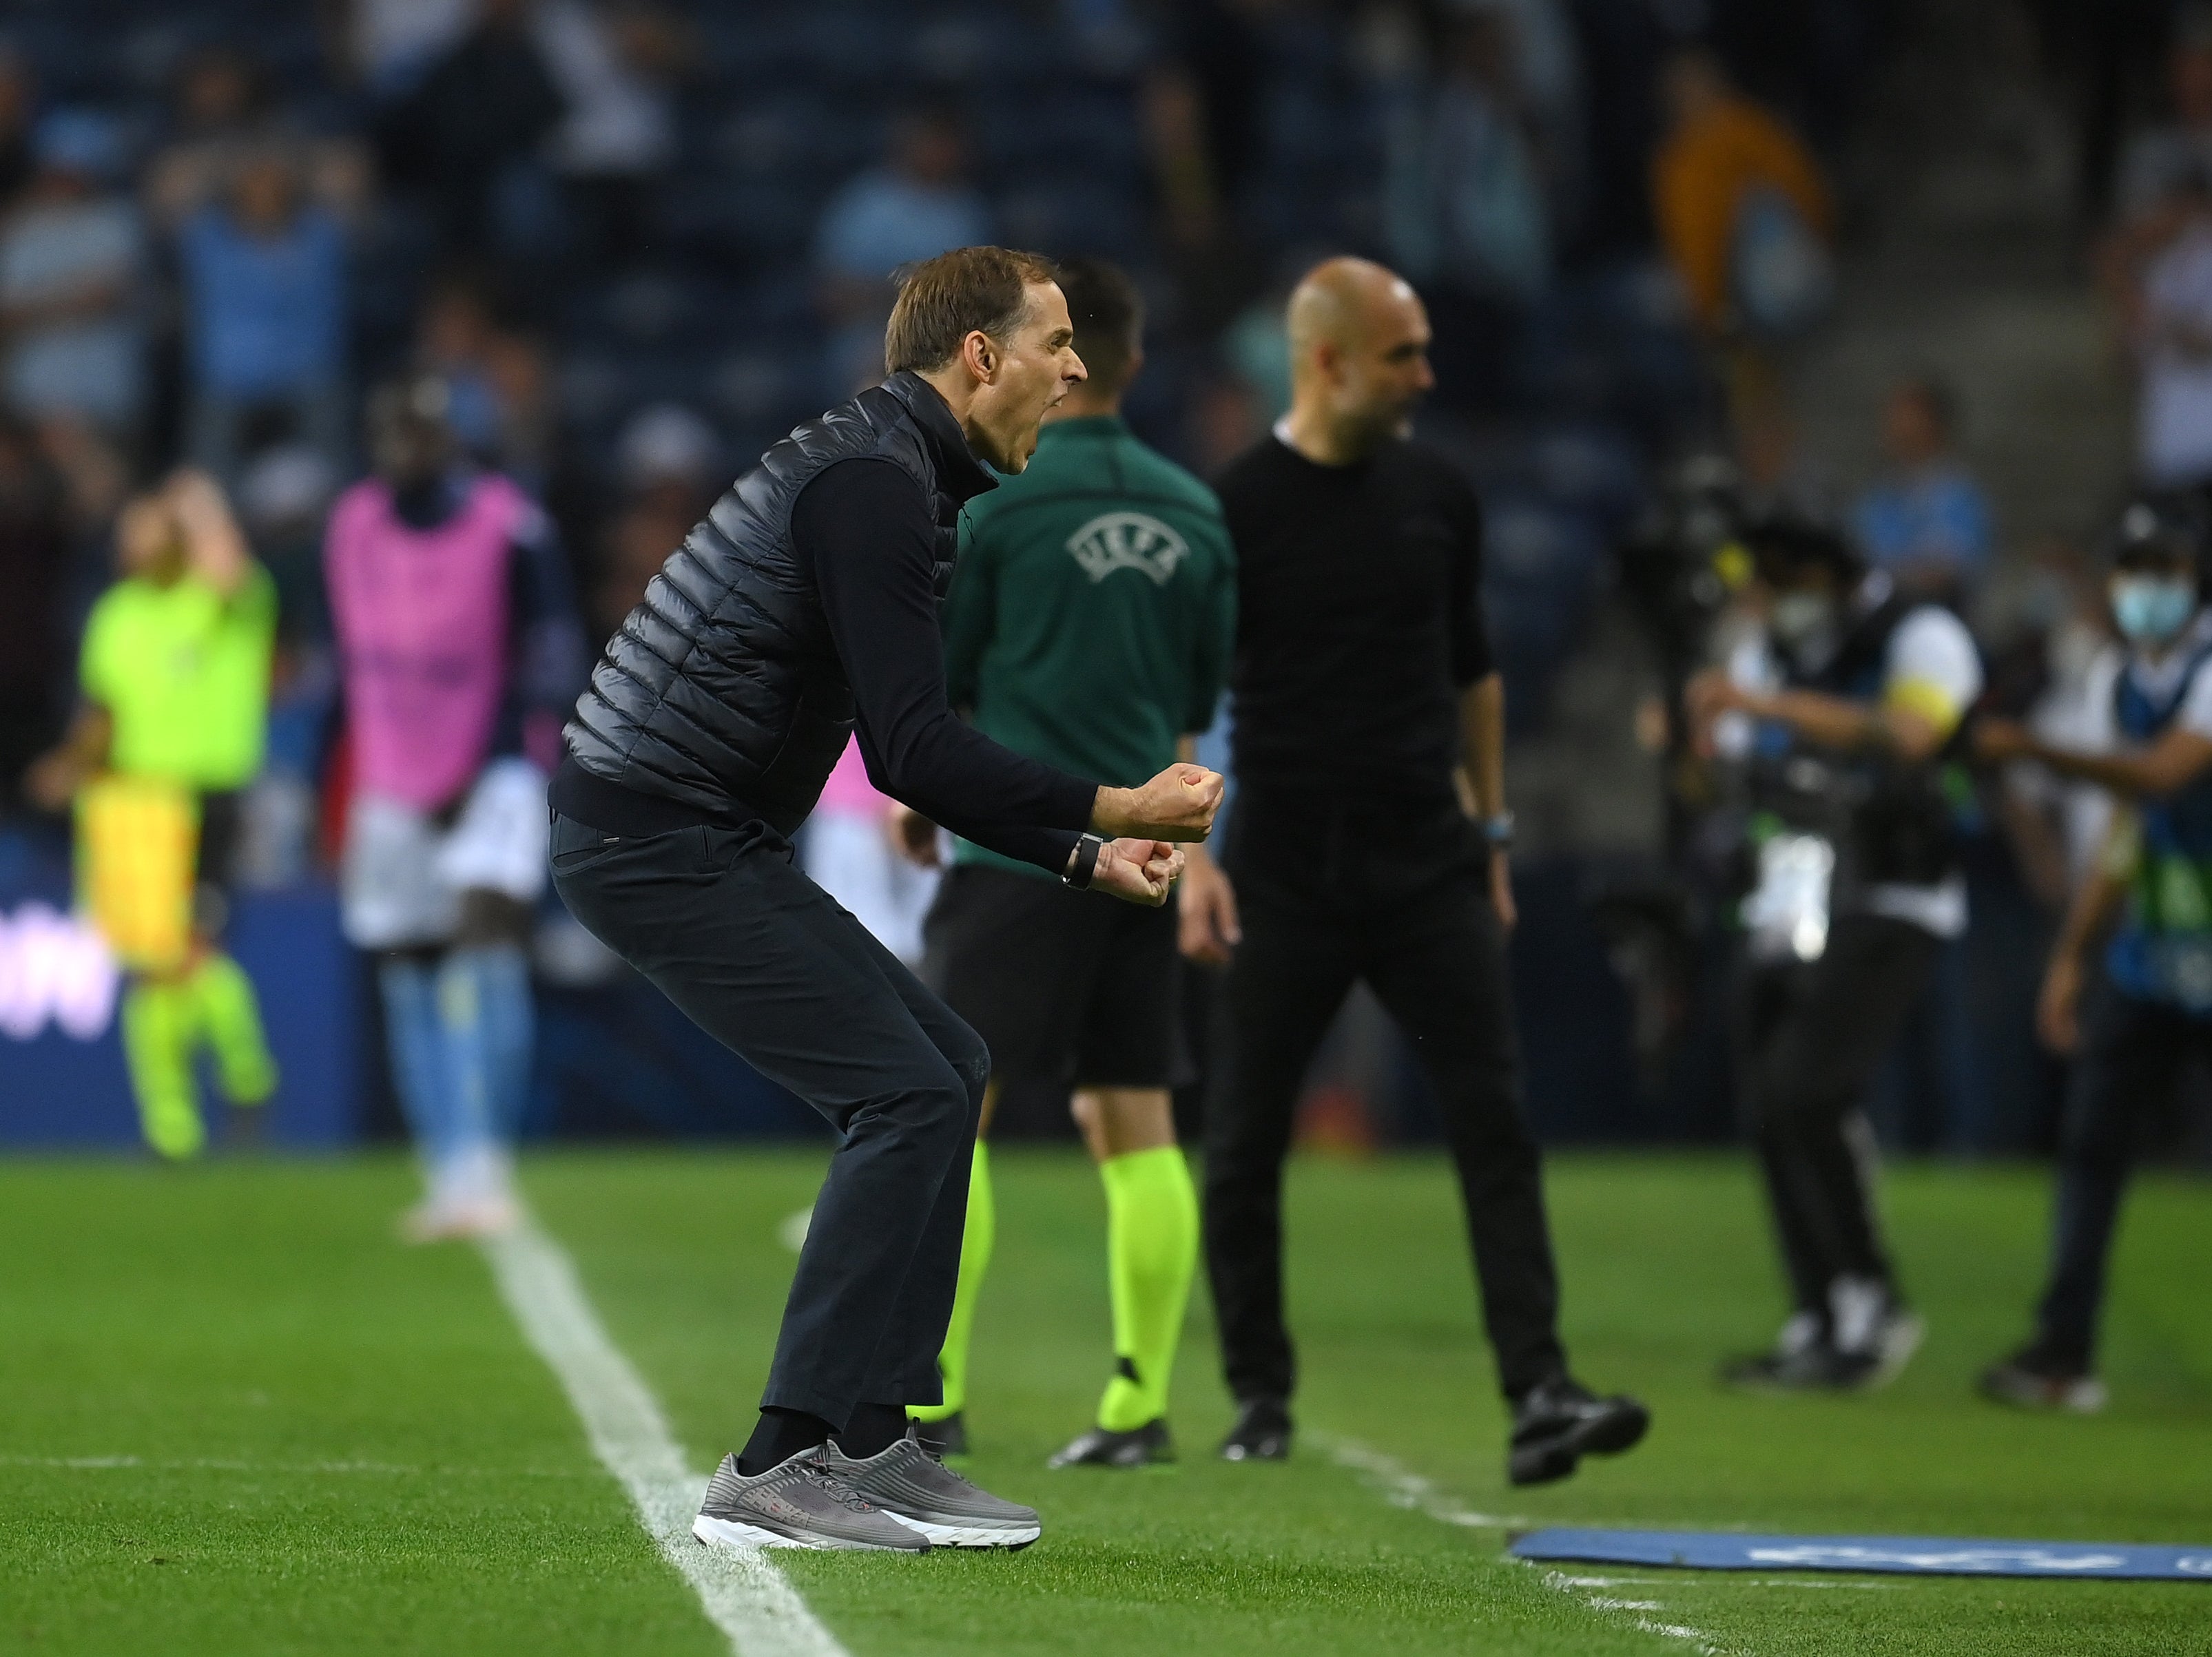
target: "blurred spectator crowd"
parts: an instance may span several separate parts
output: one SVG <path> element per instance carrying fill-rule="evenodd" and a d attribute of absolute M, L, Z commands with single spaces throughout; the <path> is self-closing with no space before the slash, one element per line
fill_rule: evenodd
<path fill-rule="evenodd" d="M 895 268 L 980 240 L 1115 259 L 1138 275 L 1154 321 L 1132 424 L 1204 474 L 1259 437 L 1288 400 L 1282 295 L 1316 258 L 1348 249 L 1390 261 L 1430 302 L 1439 386 L 1426 431 L 1465 464 L 1488 510 L 1488 594 L 1517 732 L 1541 727 L 1548 692 L 1662 477 L 1688 452 L 1723 454 L 1749 497 L 1789 498 L 1797 465 L 1784 433 L 1790 353 L 1833 304 L 1839 244 L 1865 206 L 1844 184 L 1846 148 L 1902 22 L 1887 0 L 957 0 L 915 5 L 885 0 L 19 0 L 0 16 L 0 811 L 37 833 L 20 779 L 69 720 L 82 617 L 113 574 L 112 523 L 128 494 L 187 463 L 217 479 L 276 586 L 281 617 L 267 776 L 246 835 L 248 879 L 298 881 L 331 854 L 318 811 L 333 701 L 320 541 L 330 502 L 367 468 L 360 417 L 369 391 L 404 372 L 436 373 L 458 440 L 550 513 L 592 636 L 605 636 L 726 480 L 787 428 L 876 377 Z M 2212 20 L 2154 7 L 2159 17 L 2111 50 L 2167 68 L 2161 114 L 2115 162 L 2099 266 L 2141 372 L 2142 478 L 2171 488 L 2212 478 Z M 1834 513 L 1872 561 L 1971 610 L 2003 544 L 2003 527 L 1964 458 L 1960 391 L 1930 373 L 1899 385 L 1882 416 L 1887 470 Z M 2098 585 L 2078 551 L 2040 551 L 2033 630 L 2055 718 L 2105 634 Z M 2042 846 L 2028 859 L 2043 896 L 2064 857 Z"/>

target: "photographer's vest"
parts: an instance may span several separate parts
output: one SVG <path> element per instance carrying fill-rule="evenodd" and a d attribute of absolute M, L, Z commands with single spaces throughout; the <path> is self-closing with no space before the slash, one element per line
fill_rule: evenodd
<path fill-rule="evenodd" d="M 2107 969 L 2117 988 L 2136 998 L 2169 1003 L 2199 1017 L 2212 1017 L 2212 773 L 2166 798 L 2140 804 L 2141 849 L 2125 920 L 2108 951 Z M 2134 745 L 2150 745 L 2172 725 L 2199 673 L 2212 661 L 2212 639 L 2198 635 L 2170 694 L 2154 700 L 2128 671 L 2119 673 L 2114 689 L 2116 725 Z"/>
<path fill-rule="evenodd" d="M 1863 887 L 1877 884 L 1930 886 L 1946 879 L 1960 870 L 1956 815 L 1944 788 L 1943 770 L 1960 750 L 1964 722 L 1930 760 L 1910 766 L 1889 756 L 1869 755 L 1826 761 L 1835 797 L 1829 804 L 1845 830 L 1840 909 Z M 1787 684 L 1868 706 L 1879 706 L 1885 695 L 1891 643 L 1900 625 L 1923 604 L 1893 594 L 1856 622 L 1832 657 L 1816 671 L 1801 671 L 1784 652 L 1778 652 Z"/>

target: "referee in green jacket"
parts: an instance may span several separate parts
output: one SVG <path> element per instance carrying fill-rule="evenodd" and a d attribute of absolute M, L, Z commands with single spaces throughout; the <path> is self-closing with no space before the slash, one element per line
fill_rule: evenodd
<path fill-rule="evenodd" d="M 987 1042 L 994 1061 L 975 1156 L 957 1299 L 942 1356 L 943 1405 L 912 1410 L 925 1442 L 957 1454 L 967 1448 L 963 1413 L 970 1328 L 995 1229 L 985 1134 L 1006 1089 L 1066 1096 L 1105 1186 L 1115 1363 L 1093 1425 L 1053 1459 L 1053 1464 L 1130 1467 L 1172 1458 L 1165 1412 L 1169 1379 L 1197 1257 L 1195 1191 L 1173 1129 L 1170 1091 L 1188 1064 L 1179 1019 L 1179 952 L 1218 963 L 1237 938 L 1233 896 L 1202 846 L 1192 846 L 1177 903 L 1146 909 L 1069 889 L 1039 871 L 962 841 L 925 926 L 924 978 Z M 1119 416 L 1122 396 L 1141 364 L 1142 302 L 1127 276 L 1103 261 L 1073 259 L 1059 269 L 1087 377 L 1048 418 L 1027 470 L 970 504 L 944 619 L 950 697 L 987 736 L 1020 753 L 1114 785 L 1141 783 L 1182 756 L 1212 721 L 1234 647 L 1236 568 L 1219 504 L 1206 485 L 1136 440 Z M 909 853 L 933 861 L 935 828 L 908 813 L 900 819 Z"/>

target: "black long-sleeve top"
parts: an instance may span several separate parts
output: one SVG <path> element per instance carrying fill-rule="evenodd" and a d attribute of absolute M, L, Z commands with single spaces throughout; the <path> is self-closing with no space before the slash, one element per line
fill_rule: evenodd
<path fill-rule="evenodd" d="M 876 787 L 979 845 L 1058 873 L 1065 869 L 1077 839 L 1089 826 L 1098 786 L 1004 748 L 957 718 L 947 701 L 938 608 L 936 550 L 939 527 L 933 504 L 917 481 L 892 462 L 859 457 L 834 463 L 804 487 L 793 507 L 793 552 L 812 574 L 833 644 L 854 695 L 856 731 L 868 773 Z M 649 833 L 696 814 L 669 801 L 635 793 L 593 776 L 569 756 L 555 779 L 550 798 L 556 810 L 609 833 Z"/>
<path fill-rule="evenodd" d="M 930 504 L 912 476 L 888 461 L 857 458 L 833 464 L 805 487 L 793 507 L 793 549 L 811 570 L 834 642 L 854 695 L 857 735 L 874 786 L 979 845 L 1059 873 L 1091 816 L 1097 786 L 1003 747 L 956 716 L 947 698 L 936 585 L 937 525 Z"/>
<path fill-rule="evenodd" d="M 1235 770 L 1243 786 L 1291 787 L 1323 796 L 1353 789 L 1401 799 L 1450 799 L 1460 752 L 1459 693 L 1494 668 L 1480 598 L 1481 513 L 1474 490 L 1444 458 L 1417 444 L 1392 440 L 1352 465 L 1321 466 L 1270 435 L 1214 480 L 1237 553 L 1239 624 L 1232 682 Z"/>

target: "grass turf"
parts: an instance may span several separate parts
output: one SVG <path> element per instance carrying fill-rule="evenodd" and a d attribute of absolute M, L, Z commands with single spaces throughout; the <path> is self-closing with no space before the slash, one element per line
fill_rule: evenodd
<path fill-rule="evenodd" d="M 854 1657 L 989 1654 L 1682 1653 L 1691 1646 L 1639 1624 L 1689 1627 L 1728 1653 L 2212 1653 L 2212 1586 L 1737 1576 L 1515 1566 L 1499 1559 L 1503 1534 L 1395 1504 L 1327 1452 L 1347 1440 L 1397 1460 L 1465 1508 L 1533 1520 L 2212 1543 L 2212 1188 L 2150 1180 L 2135 1195 L 2118 1256 L 2107 1368 L 2115 1407 L 2099 1420 L 2031 1418 L 1980 1405 L 1966 1391 L 1974 1367 L 2017 1338 L 2043 1253 L 2045 1188 L 2030 1172 L 1903 1169 L 1888 1188 L 1902 1270 L 1932 1325 L 1929 1347 L 1894 1388 L 1869 1399 L 1738 1399 L 1711 1387 L 1714 1357 L 1768 1337 L 1781 1309 L 1751 1178 L 1735 1161 L 1560 1158 L 1550 1180 L 1576 1362 L 1595 1384 L 1638 1390 L 1658 1414 L 1649 1444 L 1547 1490 L 1512 1492 L 1449 1182 L 1431 1161 L 1299 1164 L 1292 1179 L 1291 1290 L 1303 1362 L 1301 1454 L 1287 1466 L 1224 1466 L 1208 1453 L 1227 1419 L 1200 1308 L 1175 1389 L 1182 1466 L 1139 1475 L 1044 1472 L 1042 1457 L 1083 1423 L 1106 1373 L 1100 1199 L 1089 1168 L 1063 1155 L 1001 1153 L 1000 1254 L 979 1320 L 971 1421 L 976 1478 L 1046 1511 L 1047 1539 L 1022 1556 L 778 1557 Z M 388 1236 L 410 1178 L 397 1163 L 234 1164 L 185 1172 L 72 1162 L 0 1165 L 0 1651 L 705 1653 L 724 1648 L 592 1460 L 557 1387 L 510 1327 L 481 1263 L 465 1249 L 402 1250 Z M 532 1196 L 701 1468 L 746 1429 L 791 1264 L 778 1227 L 811 1197 L 818 1153 L 550 1156 L 530 1168 Z"/>

